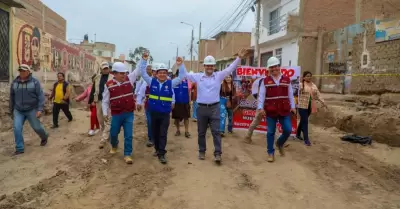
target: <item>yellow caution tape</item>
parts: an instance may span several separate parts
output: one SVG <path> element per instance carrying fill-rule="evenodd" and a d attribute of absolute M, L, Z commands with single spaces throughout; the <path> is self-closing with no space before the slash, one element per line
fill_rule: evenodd
<path fill-rule="evenodd" d="M 345 74 L 339 75 L 327 74 L 325 75 L 311 75 L 314 77 L 338 77 L 349 76 L 353 77 L 364 76 L 400 76 L 400 74 Z"/>

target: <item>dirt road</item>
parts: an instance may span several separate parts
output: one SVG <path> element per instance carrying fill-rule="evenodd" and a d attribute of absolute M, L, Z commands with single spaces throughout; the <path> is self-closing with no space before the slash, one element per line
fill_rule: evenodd
<path fill-rule="evenodd" d="M 212 151 L 211 134 L 208 134 L 209 151 L 205 161 L 198 161 L 197 156 L 197 137 L 193 136 L 190 140 L 183 137 L 174 137 L 174 128 L 170 128 L 167 148 L 169 163 L 163 166 L 152 155 L 154 149 L 145 147 L 145 129 L 143 112 L 135 115 L 134 165 L 126 165 L 122 159 L 122 151 L 111 157 L 106 150 L 97 149 L 99 138 L 86 136 L 88 125 L 87 112 L 75 109 L 73 113 L 75 120 L 70 124 L 63 118 L 57 131 L 50 130 L 51 137 L 47 147 L 40 147 L 38 138 L 30 128 L 26 128 L 26 152 L 23 156 L 11 157 L 14 148 L 12 132 L 0 134 L 0 209 L 26 208 L 45 209 L 154 209 L 203 209 L 208 208 L 231 209 L 283 209 L 294 208 L 298 209 L 345 208 L 375 209 L 400 208 L 400 149 L 378 144 L 368 147 L 340 142 L 339 137 L 344 134 L 335 129 L 325 129 L 313 126 L 311 136 L 314 143 L 312 147 L 305 147 L 300 142 L 290 141 L 286 157 L 277 156 L 276 162 L 272 164 L 266 162 L 265 136 L 256 134 L 253 145 L 242 144 L 243 133 L 235 133 L 223 138 L 223 166 L 217 166 L 212 161 Z M 191 122 L 192 135 L 196 135 L 196 124 Z M 49 127 L 50 116 L 43 119 Z"/>

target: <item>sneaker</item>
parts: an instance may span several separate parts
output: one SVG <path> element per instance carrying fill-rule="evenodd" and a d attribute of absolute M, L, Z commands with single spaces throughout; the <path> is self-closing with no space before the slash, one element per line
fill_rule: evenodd
<path fill-rule="evenodd" d="M 110 153 L 111 154 L 116 154 L 118 149 L 119 148 L 111 148 Z"/>
<path fill-rule="evenodd" d="M 252 141 L 251 137 L 246 136 L 244 139 L 244 142 L 248 144 L 251 144 L 252 142 Z"/>
<path fill-rule="evenodd" d="M 131 156 L 125 156 L 124 159 L 125 163 L 128 164 L 133 164 L 133 160 Z"/>
<path fill-rule="evenodd" d="M 94 136 L 95 135 L 95 131 L 93 130 L 89 130 L 88 135 L 90 136 Z"/>
<path fill-rule="evenodd" d="M 274 154 L 268 154 L 268 158 L 267 161 L 272 163 L 273 162 L 275 161 Z"/>
<path fill-rule="evenodd" d="M 97 134 L 100 130 L 101 129 L 96 129 L 95 131 L 94 129 L 94 134 Z"/>
<path fill-rule="evenodd" d="M 104 141 L 100 141 L 99 148 L 99 149 L 103 149 L 106 143 Z"/>
<path fill-rule="evenodd" d="M 233 131 L 228 131 L 229 134 L 233 134 Z"/>
<path fill-rule="evenodd" d="M 158 158 L 160 162 L 160 163 L 165 164 L 167 163 L 167 160 L 164 155 L 160 156 Z"/>
<path fill-rule="evenodd" d="M 59 126 L 58 125 L 54 125 L 50 128 L 53 129 L 59 128 Z"/>
<path fill-rule="evenodd" d="M 218 164 L 220 164 L 222 160 L 221 155 L 216 155 L 214 159 L 214 161 Z"/>
<path fill-rule="evenodd" d="M 146 146 L 148 147 L 152 147 L 154 145 L 153 142 L 149 141 L 147 141 Z"/>
<path fill-rule="evenodd" d="M 224 132 L 222 132 L 220 133 L 221 137 L 224 137 L 224 135 L 225 137 Z"/>
<path fill-rule="evenodd" d="M 283 146 L 279 146 L 277 141 L 276 143 L 276 147 L 277 147 L 279 152 L 281 156 L 285 156 L 284 146 L 283 148 Z"/>
<path fill-rule="evenodd" d="M 14 155 L 19 155 L 24 153 L 24 151 L 22 150 L 18 151 L 18 150 L 14 152 Z"/>
<path fill-rule="evenodd" d="M 46 146 L 48 141 L 48 137 L 46 137 L 46 138 L 41 140 L 40 146 Z"/>
<path fill-rule="evenodd" d="M 311 142 L 309 140 L 305 140 L 304 143 L 306 146 L 311 146 Z"/>
<path fill-rule="evenodd" d="M 186 138 L 190 138 L 191 136 L 189 132 L 185 132 L 185 136 Z"/>
<path fill-rule="evenodd" d="M 199 152 L 199 158 L 198 156 L 199 160 L 205 160 L 205 153 L 203 152 Z"/>

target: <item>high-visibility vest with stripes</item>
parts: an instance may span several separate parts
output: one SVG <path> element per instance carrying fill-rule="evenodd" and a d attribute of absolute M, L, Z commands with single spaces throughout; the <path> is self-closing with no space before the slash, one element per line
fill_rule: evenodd
<path fill-rule="evenodd" d="M 110 96 L 110 103 L 111 115 L 115 115 L 126 112 L 133 112 L 135 108 L 135 101 L 133 95 L 133 87 L 131 83 L 128 78 L 129 77 L 126 77 L 124 82 L 119 84 L 114 80 L 111 80 L 106 83 L 106 86 L 109 92 Z"/>
<path fill-rule="evenodd" d="M 153 78 L 150 87 L 150 93 L 148 103 L 149 111 L 154 112 L 166 113 L 170 113 L 172 110 L 172 101 L 173 93 L 172 82 L 171 80 L 167 80 L 162 84 L 161 89 L 159 83 L 156 78 Z"/>
<path fill-rule="evenodd" d="M 288 93 L 288 89 L 291 81 L 289 77 L 283 76 L 281 77 L 279 85 L 276 84 L 274 80 L 271 76 L 269 76 L 264 79 L 264 83 L 266 91 L 265 99 L 264 104 L 264 109 L 267 115 L 271 117 L 283 116 L 287 116 L 290 115 L 290 102 Z"/>

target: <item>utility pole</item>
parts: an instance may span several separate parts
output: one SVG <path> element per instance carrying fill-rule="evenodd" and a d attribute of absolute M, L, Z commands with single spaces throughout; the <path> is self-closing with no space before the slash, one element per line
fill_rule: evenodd
<path fill-rule="evenodd" d="M 197 72 L 199 72 L 200 66 L 200 58 L 201 50 L 200 52 L 201 48 L 200 44 L 201 42 L 201 35 L 202 23 L 200 22 L 199 28 L 199 32 L 198 47 L 198 55 L 197 68 Z"/>
<path fill-rule="evenodd" d="M 191 41 L 190 56 L 191 54 L 190 65 L 190 71 L 193 71 L 193 49 L 194 33 L 194 27 L 192 30 Z"/>
<path fill-rule="evenodd" d="M 179 48 L 177 45 L 176 56 L 176 60 L 178 58 L 178 54 Z"/>
<path fill-rule="evenodd" d="M 257 4 L 256 13 L 257 17 L 256 15 L 256 38 L 255 51 L 256 53 L 253 60 L 254 64 L 257 63 L 257 65 L 259 68 L 261 63 L 259 62 L 260 58 L 260 49 L 259 45 L 260 37 L 260 31 L 261 13 L 261 0 L 257 0 L 256 3 Z"/>

